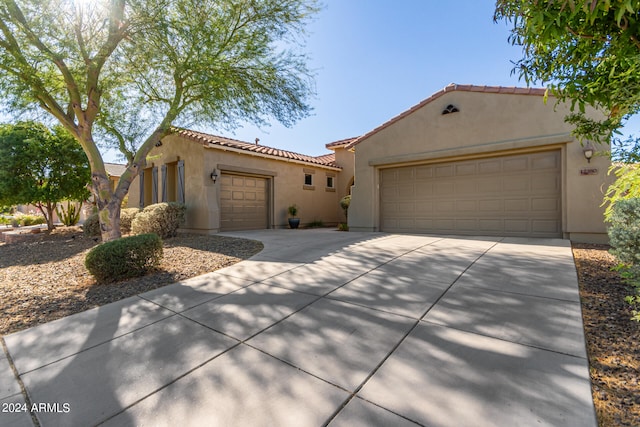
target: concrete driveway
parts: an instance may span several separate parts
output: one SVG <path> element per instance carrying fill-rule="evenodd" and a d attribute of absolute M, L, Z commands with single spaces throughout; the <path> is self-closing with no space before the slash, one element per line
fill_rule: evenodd
<path fill-rule="evenodd" d="M 585 347 L 576 274 L 569 241 L 546 239 L 459 237 L 341 232 L 322 230 L 271 230 L 224 234 L 262 240 L 266 248 L 253 258 L 224 269 L 5 337 L 5 356 L 0 359 L 1 425 L 32 425 L 32 416 L 20 410 L 35 404 L 35 415 L 42 426 L 86 426 L 100 424 L 112 426 L 416 426 L 596 426 Z"/>

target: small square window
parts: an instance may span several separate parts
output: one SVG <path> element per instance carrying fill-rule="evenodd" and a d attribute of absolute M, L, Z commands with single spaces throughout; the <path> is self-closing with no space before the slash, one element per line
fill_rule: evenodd
<path fill-rule="evenodd" d="M 312 174 L 305 174 L 304 181 L 304 185 L 310 186 L 313 185 Z"/>
<path fill-rule="evenodd" d="M 327 176 L 326 187 L 329 188 L 334 188 L 334 177 L 330 176 Z"/>

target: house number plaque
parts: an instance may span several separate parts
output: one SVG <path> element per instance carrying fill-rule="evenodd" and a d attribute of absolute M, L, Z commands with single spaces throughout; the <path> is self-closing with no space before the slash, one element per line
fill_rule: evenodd
<path fill-rule="evenodd" d="M 597 175 L 598 173 L 598 169 L 596 168 L 584 168 L 580 170 L 580 175 Z"/>

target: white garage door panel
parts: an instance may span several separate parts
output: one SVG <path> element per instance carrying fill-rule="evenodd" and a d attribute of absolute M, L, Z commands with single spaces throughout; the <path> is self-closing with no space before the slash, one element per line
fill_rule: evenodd
<path fill-rule="evenodd" d="M 561 221 L 560 150 L 545 152 L 439 164 L 414 166 L 385 169 L 380 172 L 381 220 L 381 230 L 392 232 L 412 232 L 466 234 L 490 234 L 494 235 L 556 237 L 561 236 Z"/>
<path fill-rule="evenodd" d="M 222 174 L 221 179 L 220 205 L 221 213 L 221 221 L 220 225 L 221 231 L 226 231 L 260 229 L 264 229 L 268 228 L 268 199 L 267 195 L 268 185 L 268 181 L 266 178 L 225 174 Z"/>

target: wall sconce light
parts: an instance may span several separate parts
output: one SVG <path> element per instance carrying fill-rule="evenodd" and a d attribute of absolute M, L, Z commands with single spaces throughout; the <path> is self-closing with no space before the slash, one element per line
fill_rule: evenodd
<path fill-rule="evenodd" d="M 211 172 L 210 177 L 214 184 L 215 184 L 216 181 L 218 177 L 218 174 L 216 170 L 215 169 Z"/>
<path fill-rule="evenodd" d="M 590 142 L 589 143 L 588 141 L 586 146 L 584 146 L 583 151 L 584 156 L 588 161 L 589 164 L 591 159 L 592 158 L 594 153 L 594 149 Z"/>

